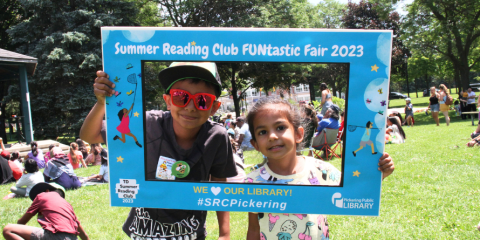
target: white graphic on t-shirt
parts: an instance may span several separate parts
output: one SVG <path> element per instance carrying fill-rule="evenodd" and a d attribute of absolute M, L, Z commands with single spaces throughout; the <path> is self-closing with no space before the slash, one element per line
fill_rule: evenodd
<path fill-rule="evenodd" d="M 142 208 L 136 208 L 136 215 L 128 229 L 132 232 L 130 236 L 132 239 L 155 238 L 161 237 L 166 240 L 177 240 L 181 239 L 186 240 L 193 240 L 197 239 L 197 234 L 195 231 L 199 228 L 200 222 L 196 219 L 194 215 L 190 218 L 184 219 L 179 222 L 171 223 L 161 223 L 157 220 L 151 219 L 150 215 L 147 211 Z"/>

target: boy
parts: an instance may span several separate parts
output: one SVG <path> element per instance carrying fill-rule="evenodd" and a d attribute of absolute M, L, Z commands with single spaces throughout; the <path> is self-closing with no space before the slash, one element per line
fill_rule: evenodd
<path fill-rule="evenodd" d="M 155 179 L 162 175 L 159 163 L 160 158 L 176 161 L 182 160 L 190 165 L 190 172 L 181 180 L 200 181 L 226 181 L 227 177 L 237 176 L 231 145 L 224 127 L 208 120 L 218 109 L 221 103 L 216 100 L 221 94 L 221 83 L 215 63 L 206 62 L 202 63 L 183 63 L 173 62 L 170 67 L 159 72 L 159 79 L 166 92 L 163 97 L 170 112 L 156 111 L 148 111 L 145 118 L 146 134 L 145 146 L 147 150 L 146 173 L 148 179 Z M 169 239 L 205 239 L 206 235 L 205 227 L 206 211 L 201 211 L 162 209 L 132 208 L 123 228 L 124 232 L 133 239 L 154 238 Z M 94 86 L 94 91 L 98 101 L 85 120 L 80 133 L 80 137 L 90 143 L 96 143 L 105 142 L 105 131 L 102 127 L 102 122 L 105 112 L 105 96 L 113 96 L 115 84 L 110 81 L 106 72 L 98 71 Z M 219 227 L 219 239 L 229 239 L 229 212 L 217 212 Z M 189 229 L 186 231 L 156 231 L 152 228 L 143 228 L 140 223 L 152 221 L 155 226 Z"/>
<path fill-rule="evenodd" d="M 31 240 L 42 239 L 68 239 L 73 240 L 77 239 L 78 234 L 82 240 L 88 240 L 89 238 L 82 227 L 75 214 L 71 205 L 64 199 L 65 195 L 65 189 L 56 183 L 38 183 L 30 190 L 29 195 L 33 202 L 25 214 L 18 220 L 17 224 L 8 224 L 3 230 L 3 235 L 7 240 L 22 239 L 33 239 Z M 33 217 L 38 214 L 38 221 L 42 228 L 39 228 L 25 225 Z"/>

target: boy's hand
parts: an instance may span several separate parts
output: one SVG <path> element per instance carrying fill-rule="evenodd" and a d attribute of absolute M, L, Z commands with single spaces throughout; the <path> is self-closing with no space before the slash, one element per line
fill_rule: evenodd
<path fill-rule="evenodd" d="M 380 159 L 378 164 L 379 166 L 378 171 L 379 169 L 382 173 L 382 180 L 389 176 L 394 170 L 394 163 L 392 159 L 389 155 L 386 151 Z"/>
<path fill-rule="evenodd" d="M 109 80 L 109 75 L 102 71 L 97 71 L 97 78 L 95 79 L 94 88 L 94 92 L 98 102 L 103 103 L 104 105 L 106 96 L 112 96 L 115 92 L 116 91 L 112 88 L 115 88 L 115 84 Z"/>

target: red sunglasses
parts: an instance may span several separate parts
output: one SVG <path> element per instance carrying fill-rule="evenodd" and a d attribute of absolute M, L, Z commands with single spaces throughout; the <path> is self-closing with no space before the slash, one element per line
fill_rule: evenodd
<path fill-rule="evenodd" d="M 172 104 L 178 107 L 183 107 L 187 106 L 191 99 L 193 99 L 195 107 L 199 110 L 204 111 L 210 110 L 212 106 L 214 101 L 216 100 L 216 96 L 211 94 L 205 93 L 198 93 L 193 95 L 187 91 L 178 89 L 171 89 L 170 92 Z"/>

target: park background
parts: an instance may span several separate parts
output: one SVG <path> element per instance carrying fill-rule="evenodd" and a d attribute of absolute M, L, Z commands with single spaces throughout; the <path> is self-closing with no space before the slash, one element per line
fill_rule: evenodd
<path fill-rule="evenodd" d="M 389 29 L 394 31 L 390 92 L 401 92 L 410 96 L 415 107 L 428 107 L 428 98 L 423 96 L 423 90 L 444 83 L 455 93 L 480 81 L 480 4 L 475 0 L 367 1 L 245 0 L 210 1 L 206 0 L 167 1 L 126 0 L 120 1 L 0 0 L 0 48 L 37 58 L 37 65 L 34 75 L 28 77 L 33 127 L 35 140 L 52 139 L 67 144 L 77 137 L 84 119 L 96 101 L 92 91 L 92 84 L 97 70 L 102 69 L 100 26 L 212 27 L 248 27 L 358 29 Z M 465 239 L 480 238 L 475 226 L 479 221 L 479 166 L 478 149 L 464 147 L 474 129 L 469 120 L 460 120 L 451 110 L 452 124 L 447 129 L 441 116 L 441 127 L 436 127 L 432 119 L 423 112 L 415 113 L 416 127 L 406 129 L 407 143 L 399 145 L 388 145 L 385 150 L 393 156 L 396 166 L 395 173 L 385 181 L 382 193 L 381 216 L 374 218 L 333 216 L 329 218 L 332 237 L 342 239 L 356 238 L 379 239 L 392 238 Z M 232 99 L 233 107 L 224 110 L 240 114 L 241 107 L 248 106 L 247 94 L 253 92 L 265 96 L 278 94 L 287 98 L 301 86 L 301 92 L 307 89 L 310 100 L 320 96 L 319 86 L 323 81 L 335 92 L 345 92 L 348 68 L 339 64 L 294 65 L 288 64 L 233 64 L 218 64 L 225 88 L 222 95 Z M 68 192 L 67 196 L 92 239 L 125 239 L 120 227 L 126 217 L 127 209 L 108 207 L 108 186 L 96 186 Z M 21 115 L 21 99 L 18 72 L 0 76 L 0 136 L 10 143 L 22 140 L 3 127 L 13 120 L 11 115 Z M 166 109 L 161 98 L 163 91 L 156 76 L 158 71 L 166 67 L 166 64 L 146 64 L 144 80 L 150 93 L 146 97 L 146 102 L 151 108 Z M 16 222 L 30 204 L 26 199 L 13 199 L 0 203 L 0 227 Z M 232 239 L 244 238 L 246 230 L 246 213 L 232 213 Z M 211 239 L 215 237 L 217 225 L 213 214 L 209 214 L 208 227 Z M 86 176 L 99 172 L 97 167 L 76 170 L 77 175 Z M 390 100 L 389 107 L 402 108 L 404 100 Z M 261 158 L 255 152 L 246 157 L 251 164 Z M 9 185 L 0 187 L 0 197 L 8 193 Z M 340 164 L 340 159 L 334 159 L 333 164 Z M 29 225 L 39 226 L 32 220 Z"/>

